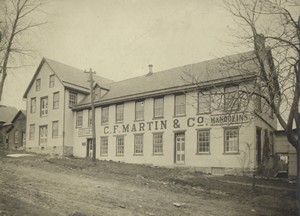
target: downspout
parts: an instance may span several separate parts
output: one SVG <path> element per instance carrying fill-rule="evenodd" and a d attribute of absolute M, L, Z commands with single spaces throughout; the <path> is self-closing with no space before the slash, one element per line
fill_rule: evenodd
<path fill-rule="evenodd" d="M 62 156 L 64 156 L 64 151 L 65 137 L 65 109 L 66 99 L 65 101 L 66 97 L 66 91 L 64 87 L 64 95 L 63 102 L 64 100 L 63 107 L 63 135 L 62 150 Z"/>

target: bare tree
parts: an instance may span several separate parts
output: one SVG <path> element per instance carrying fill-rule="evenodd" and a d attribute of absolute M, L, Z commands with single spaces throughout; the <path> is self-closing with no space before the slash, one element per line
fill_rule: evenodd
<path fill-rule="evenodd" d="M 21 56 L 28 55 L 32 50 L 28 49 L 25 42 L 22 38 L 32 29 L 45 23 L 38 23 L 34 21 L 32 16 L 41 6 L 41 1 L 31 0 L 0 0 L 0 79 L 0 100 L 1 102 L 5 81 L 8 73 L 11 68 L 10 62 L 13 58 L 17 58 Z"/>
<path fill-rule="evenodd" d="M 239 29 L 235 35 L 239 43 L 246 44 L 254 48 L 254 53 L 259 70 L 257 71 L 256 80 L 253 91 L 245 92 L 248 95 L 254 95 L 269 107 L 270 111 L 275 115 L 279 123 L 286 133 L 288 141 L 297 150 L 298 166 L 297 179 L 298 194 L 297 198 L 298 214 L 300 216 L 300 179 L 299 164 L 300 160 L 299 155 L 298 138 L 298 134 L 293 132 L 293 128 L 300 130 L 298 121 L 299 85 L 297 85 L 297 77 L 299 73 L 299 68 L 297 67 L 299 60 L 300 31 L 297 25 L 297 20 L 300 4 L 300 0 L 248 0 L 244 1 L 234 0 L 226 0 L 224 3 L 225 7 L 235 19 L 238 24 Z"/>

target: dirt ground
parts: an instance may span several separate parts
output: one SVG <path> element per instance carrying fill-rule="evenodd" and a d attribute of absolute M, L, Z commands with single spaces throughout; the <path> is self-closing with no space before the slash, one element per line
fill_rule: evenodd
<path fill-rule="evenodd" d="M 100 215 L 185 215 L 214 216 L 218 215 L 227 216 L 286 215 L 296 215 L 295 210 L 296 185 L 287 181 L 266 179 L 256 178 L 256 189 L 252 190 L 252 178 L 245 177 L 204 175 L 187 169 L 174 169 L 120 163 L 108 161 L 98 161 L 94 162 L 88 159 L 64 158 L 52 157 L 44 155 L 38 155 L 13 158 L 5 156 L 9 153 L 0 149 L 0 216 L 9 215 L 37 215 L 41 216 L 66 215 L 83 216 Z"/>

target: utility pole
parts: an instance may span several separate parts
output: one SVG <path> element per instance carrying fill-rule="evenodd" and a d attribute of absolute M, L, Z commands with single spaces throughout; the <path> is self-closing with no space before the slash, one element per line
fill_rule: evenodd
<path fill-rule="evenodd" d="M 298 49 L 298 63 L 297 80 L 296 87 L 298 99 L 298 119 L 298 123 L 296 128 L 298 129 L 297 131 L 298 135 L 297 137 L 298 141 L 297 146 L 297 204 L 298 216 L 300 216 L 300 127 L 299 129 L 300 121 L 300 82 L 300 52 Z M 298 32 L 300 32 L 300 15 L 298 18 Z"/>
<path fill-rule="evenodd" d="M 89 73 L 90 77 L 88 81 L 90 82 L 90 90 L 91 100 L 92 118 L 92 137 L 93 155 L 93 161 L 97 160 L 96 159 L 96 140 L 95 123 L 95 115 L 94 94 L 94 89 L 93 91 L 94 85 L 93 74 L 97 73 L 90 68 L 91 69 L 87 72 L 88 71 L 84 71 L 85 73 Z"/>

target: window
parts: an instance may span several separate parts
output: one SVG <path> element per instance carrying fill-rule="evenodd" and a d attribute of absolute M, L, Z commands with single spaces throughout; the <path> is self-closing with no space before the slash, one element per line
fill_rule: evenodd
<path fill-rule="evenodd" d="M 202 91 L 204 92 L 199 92 L 198 95 L 198 113 L 209 113 L 211 110 L 211 95 L 209 91 Z"/>
<path fill-rule="evenodd" d="M 75 93 L 70 92 L 69 95 L 69 107 L 71 108 L 77 104 L 77 94 Z"/>
<path fill-rule="evenodd" d="M 236 110 L 239 109 L 240 105 L 239 95 L 238 90 L 239 90 L 238 86 L 232 86 L 228 87 L 225 87 L 225 94 L 224 107 L 226 111 Z"/>
<path fill-rule="evenodd" d="M 124 112 L 124 104 L 117 104 L 116 107 L 116 123 L 120 123 L 123 122 Z"/>
<path fill-rule="evenodd" d="M 59 92 L 55 92 L 57 93 L 53 93 L 53 109 L 58 109 L 59 107 Z"/>
<path fill-rule="evenodd" d="M 18 144 L 19 136 L 19 131 L 17 130 L 15 130 L 14 135 L 14 143 L 17 144 Z"/>
<path fill-rule="evenodd" d="M 48 112 L 48 97 L 45 97 L 41 98 L 41 105 L 40 103 L 41 109 L 40 108 L 41 112 L 40 114 L 42 116 L 40 117 L 47 116 Z"/>
<path fill-rule="evenodd" d="M 138 134 L 134 135 L 134 154 L 136 155 L 143 154 L 143 134 Z"/>
<path fill-rule="evenodd" d="M 108 137 L 101 137 L 100 140 L 100 155 L 108 155 Z"/>
<path fill-rule="evenodd" d="M 53 74 L 54 75 L 50 75 L 49 80 L 49 87 L 51 88 L 55 86 L 55 75 Z"/>
<path fill-rule="evenodd" d="M 197 144 L 197 153 L 209 153 L 210 151 L 210 131 L 208 130 L 200 130 L 198 131 Z"/>
<path fill-rule="evenodd" d="M 124 155 L 124 136 L 117 136 L 116 139 L 116 154 L 117 156 L 121 156 Z"/>
<path fill-rule="evenodd" d="M 24 132 L 22 132 L 22 145 L 25 145 L 26 143 L 26 133 Z"/>
<path fill-rule="evenodd" d="M 153 154 L 163 154 L 163 134 L 161 133 L 155 133 L 157 134 L 153 134 Z"/>
<path fill-rule="evenodd" d="M 228 128 L 224 129 L 224 152 L 227 153 L 238 153 L 239 149 L 239 133 L 238 128 Z"/>
<path fill-rule="evenodd" d="M 35 113 L 36 111 L 36 98 L 31 98 L 31 104 L 30 107 L 31 105 L 30 110 L 31 113 Z"/>
<path fill-rule="evenodd" d="M 40 91 L 41 87 L 41 79 L 37 79 L 36 82 L 36 91 Z"/>
<path fill-rule="evenodd" d="M 53 121 L 52 124 L 52 138 L 57 138 L 58 136 L 58 121 Z"/>
<path fill-rule="evenodd" d="M 164 115 L 164 98 L 155 98 L 154 101 L 154 118 L 156 118 L 163 117 Z"/>
<path fill-rule="evenodd" d="M 78 111 L 76 114 L 76 127 L 82 127 L 83 121 L 83 111 Z"/>
<path fill-rule="evenodd" d="M 92 127 L 92 111 L 90 108 L 88 111 L 88 127 Z"/>
<path fill-rule="evenodd" d="M 39 134 L 40 132 L 39 141 L 40 145 L 46 145 L 47 143 L 47 135 L 48 131 L 47 129 L 47 125 L 43 125 L 45 126 L 40 126 L 40 129 Z"/>
<path fill-rule="evenodd" d="M 175 116 L 179 116 L 187 114 L 186 113 L 186 99 L 184 94 L 180 95 L 176 95 L 175 98 Z"/>
<path fill-rule="evenodd" d="M 135 120 L 144 120 L 144 101 L 137 101 L 135 104 Z"/>
<path fill-rule="evenodd" d="M 30 124 L 30 131 L 29 138 L 30 140 L 34 140 L 35 138 L 35 124 Z"/>
<path fill-rule="evenodd" d="M 109 120 L 109 107 L 102 107 L 101 116 L 101 124 L 108 124 Z"/>

